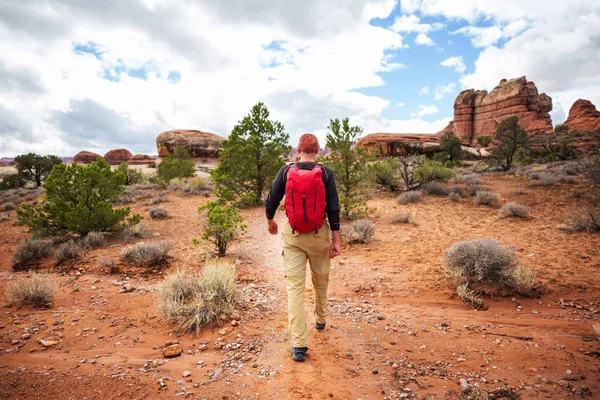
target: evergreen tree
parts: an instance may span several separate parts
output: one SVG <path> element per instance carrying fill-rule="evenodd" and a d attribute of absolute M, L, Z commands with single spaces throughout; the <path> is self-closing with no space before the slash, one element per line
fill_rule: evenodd
<path fill-rule="evenodd" d="M 223 150 L 220 155 L 219 164 L 211 174 L 215 187 L 217 196 L 224 200 L 234 201 L 241 206 L 255 206 L 262 202 L 264 193 L 274 179 L 279 170 L 285 163 L 284 158 L 289 154 L 290 148 L 288 144 L 289 136 L 285 131 L 284 125 L 277 121 L 268 119 L 270 114 L 264 103 L 260 102 L 251 108 L 250 113 L 235 125 L 229 137 L 223 141 Z"/>
<path fill-rule="evenodd" d="M 451 165 L 456 165 L 460 163 L 462 156 L 461 142 L 459 138 L 452 132 L 445 132 L 440 139 L 440 143 L 439 147 L 441 152 L 444 156 L 445 160 L 443 161 L 450 161 Z"/>
<path fill-rule="evenodd" d="M 34 153 L 27 153 L 29 154 L 20 155 L 15 158 L 16 167 L 19 174 L 24 181 L 29 182 L 34 182 L 38 188 L 42 185 L 42 181 L 47 178 L 55 165 L 62 164 L 62 160 L 58 157 L 53 155 L 42 156 Z"/>
<path fill-rule="evenodd" d="M 528 149 L 528 138 L 527 133 L 518 123 L 518 116 L 513 116 L 502 121 L 497 128 L 494 138 L 494 148 L 488 161 L 493 165 L 501 167 L 503 170 L 508 171 L 512 166 L 516 152 L 521 148 Z"/>

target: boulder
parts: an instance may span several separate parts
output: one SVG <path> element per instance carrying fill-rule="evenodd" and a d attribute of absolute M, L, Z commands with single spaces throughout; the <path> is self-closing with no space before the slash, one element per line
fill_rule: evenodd
<path fill-rule="evenodd" d="M 128 150 L 124 149 L 114 149 L 107 152 L 104 156 L 105 161 L 109 164 L 113 165 L 120 164 L 127 161 L 134 156 Z"/>
<path fill-rule="evenodd" d="M 77 163 L 89 164 L 90 163 L 95 161 L 102 156 L 99 156 L 101 155 L 92 152 L 86 151 L 81 151 L 74 156 L 73 161 Z"/>
<path fill-rule="evenodd" d="M 137 165 L 143 165 L 148 164 L 152 162 L 156 162 L 157 158 L 158 157 L 142 154 L 136 154 L 127 161 L 128 164 Z"/>
<path fill-rule="evenodd" d="M 181 146 L 185 147 L 193 158 L 217 158 L 222 148 L 222 142 L 224 138 L 218 135 L 206 132 L 195 130 L 172 130 L 161 133 L 156 140 L 159 158 L 166 157 L 175 152 L 176 147 Z"/>
<path fill-rule="evenodd" d="M 539 94 L 537 88 L 533 82 L 528 82 L 525 76 L 508 80 L 503 79 L 491 92 L 471 89 L 463 91 L 458 95 L 454 103 L 454 118 L 446 128 L 440 132 L 451 131 L 460 138 L 472 145 L 476 145 L 478 136 L 492 136 L 501 121 L 512 116 L 518 116 L 520 124 L 530 136 L 552 131 L 552 121 L 549 113 L 552 109 L 552 99 L 544 93 Z"/>
<path fill-rule="evenodd" d="M 600 128 L 600 113 L 594 104 L 588 100 L 579 99 L 572 105 L 567 119 L 564 124 L 568 126 L 570 131 L 592 131 Z"/>
<path fill-rule="evenodd" d="M 172 344 L 167 346 L 163 348 L 162 353 L 164 358 L 170 358 L 180 356 L 183 352 L 181 345 L 176 343 L 177 344 Z"/>

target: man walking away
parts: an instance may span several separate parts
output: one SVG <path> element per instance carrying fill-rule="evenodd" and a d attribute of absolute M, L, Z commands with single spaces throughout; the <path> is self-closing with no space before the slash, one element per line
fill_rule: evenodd
<path fill-rule="evenodd" d="M 308 133 L 301 136 L 298 146 L 300 161 L 286 165 L 280 170 L 271 187 L 266 203 L 266 215 L 268 222 L 268 231 L 275 236 L 278 232 L 278 225 L 273 219 L 282 198 L 286 195 L 285 208 L 288 220 L 282 231 L 283 256 L 286 286 L 288 295 L 288 316 L 290 337 L 292 344 L 291 353 L 294 361 L 305 361 L 305 356 L 308 349 L 308 338 L 304 298 L 307 260 L 309 261 L 314 294 L 314 312 L 316 320 L 315 328 L 321 331 L 325 329 L 328 305 L 327 300 L 330 266 L 330 259 L 340 254 L 340 230 L 339 203 L 336 187 L 334 172 L 315 161 L 319 148 L 318 139 L 313 135 Z"/>

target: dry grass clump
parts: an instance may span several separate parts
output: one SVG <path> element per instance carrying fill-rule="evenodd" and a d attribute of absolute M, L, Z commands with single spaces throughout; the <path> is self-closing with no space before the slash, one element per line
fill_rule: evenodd
<path fill-rule="evenodd" d="M 350 244 L 357 243 L 366 243 L 370 242 L 374 234 L 375 226 L 372 221 L 364 219 L 353 221 L 352 226 L 344 226 L 340 233 L 341 237 L 345 242 Z"/>
<path fill-rule="evenodd" d="M 51 247 L 50 243 L 42 239 L 30 239 L 21 243 L 18 247 L 12 259 L 13 263 L 13 270 L 16 271 L 24 270 L 28 265 L 38 261 L 43 258 L 49 255 Z"/>
<path fill-rule="evenodd" d="M 151 268 L 159 267 L 165 264 L 170 257 L 169 252 L 172 247 L 172 243 L 168 241 L 163 241 L 155 243 L 138 243 L 132 246 L 126 248 L 121 251 L 121 257 L 137 266 L 141 266 Z"/>
<path fill-rule="evenodd" d="M 470 289 L 466 283 L 464 283 L 457 286 L 456 291 L 457 294 L 462 301 L 466 303 L 470 303 L 473 307 L 473 308 L 477 310 L 481 310 L 485 309 L 485 307 L 482 298 L 476 294 L 473 290 Z"/>
<path fill-rule="evenodd" d="M 82 238 L 81 243 L 84 248 L 89 249 L 97 248 L 103 246 L 105 242 L 105 240 L 104 236 L 102 232 L 89 232 L 86 236 Z"/>
<path fill-rule="evenodd" d="M 449 190 L 446 185 L 443 184 L 439 182 L 433 181 L 434 182 L 429 182 L 421 186 L 422 191 L 427 194 L 431 195 L 440 196 L 446 196 L 449 194 Z"/>
<path fill-rule="evenodd" d="M 497 205 L 497 204 L 499 200 L 499 195 L 496 193 L 489 192 L 485 191 L 479 191 L 476 193 L 475 204 L 480 205 L 493 206 Z"/>
<path fill-rule="evenodd" d="M 560 175 L 556 178 L 556 182 L 558 182 L 568 184 L 578 184 L 579 182 L 578 178 L 576 176 L 566 175 Z"/>
<path fill-rule="evenodd" d="M 462 196 L 464 190 L 463 187 L 462 187 L 458 185 L 453 185 L 455 186 L 450 187 L 449 192 L 452 194 L 456 194 L 460 196 Z"/>
<path fill-rule="evenodd" d="M 222 260 L 212 260 L 207 262 L 201 273 L 189 270 L 178 270 L 167 275 L 163 281 L 158 286 L 158 310 L 162 317 L 171 323 L 175 324 L 180 332 L 198 332 L 205 327 L 217 322 L 221 317 L 231 314 L 234 310 L 237 303 L 235 276 L 235 266 Z"/>
<path fill-rule="evenodd" d="M 1 207 L 0 205 L 0 211 L 9 211 L 13 210 L 17 207 L 15 203 L 11 202 L 6 202 L 8 203 L 4 203 Z"/>
<path fill-rule="evenodd" d="M 529 209 L 526 207 L 513 202 L 509 202 L 500 208 L 499 213 L 505 217 L 528 218 L 529 216 Z"/>
<path fill-rule="evenodd" d="M 117 203 L 127 204 L 134 203 L 140 200 L 152 198 L 154 196 L 148 191 L 154 187 L 154 185 L 132 185 L 130 186 L 126 186 L 124 193 Z"/>
<path fill-rule="evenodd" d="M 161 206 L 157 206 L 157 207 L 152 208 L 149 210 L 149 214 L 152 219 L 165 219 L 169 217 L 169 215 L 168 210 Z"/>
<path fill-rule="evenodd" d="M 422 198 L 423 194 L 423 192 L 419 190 L 414 190 L 416 191 L 409 191 L 404 193 L 399 196 L 398 195 L 397 202 L 399 204 L 404 204 L 415 203 L 419 202 Z"/>
<path fill-rule="evenodd" d="M 466 185 L 480 185 L 482 184 L 481 177 L 477 174 L 472 173 L 470 174 L 466 174 L 461 177 L 462 182 Z"/>
<path fill-rule="evenodd" d="M 452 193 L 449 193 L 448 197 L 451 201 L 458 202 L 459 202 L 461 197 L 460 194 L 454 192 L 450 192 Z"/>
<path fill-rule="evenodd" d="M 185 178 L 181 179 L 177 178 L 173 178 L 169 183 L 167 190 L 172 191 L 181 191 L 181 195 L 196 195 L 200 194 L 204 195 L 208 197 L 213 189 L 211 181 L 207 179 L 203 178 Z"/>
<path fill-rule="evenodd" d="M 555 185 L 557 181 L 555 177 L 550 174 L 545 174 L 545 175 L 540 178 L 540 179 L 532 181 L 531 184 L 533 186 L 539 186 L 546 187 Z"/>
<path fill-rule="evenodd" d="M 150 205 L 155 205 L 160 203 L 167 202 L 169 201 L 167 197 L 167 193 L 163 192 L 158 194 L 153 197 L 150 203 Z"/>
<path fill-rule="evenodd" d="M 18 278 L 8 283 L 6 287 L 6 297 L 9 302 L 15 304 L 19 307 L 24 306 L 31 306 L 39 308 L 49 307 L 54 301 L 55 297 L 58 292 L 58 285 L 53 277 L 46 275 L 36 274 L 28 278 Z"/>
<path fill-rule="evenodd" d="M 596 232 L 600 232 L 600 212 L 590 209 L 585 210 L 581 210 L 573 211 L 563 226 L 559 228 L 571 233 L 580 232 L 585 232 L 589 233 Z"/>
<path fill-rule="evenodd" d="M 72 239 L 67 242 L 63 243 L 59 245 L 54 254 L 55 260 L 55 265 L 60 265 L 66 262 L 73 262 L 77 260 L 80 256 L 80 250 L 81 250 L 80 246 L 76 244 Z"/>
<path fill-rule="evenodd" d="M 408 223 L 412 222 L 412 213 L 411 213 L 407 211 L 403 211 L 395 214 L 392 217 L 392 223 Z"/>
<path fill-rule="evenodd" d="M 106 270 L 111 273 L 115 273 L 118 272 L 117 260 L 113 257 L 105 257 L 100 259 L 98 263 L 98 267 L 103 270 Z"/>
<path fill-rule="evenodd" d="M 134 226 L 129 226 L 124 229 L 121 234 L 122 234 L 123 238 L 127 240 L 138 238 L 144 238 L 148 236 L 149 234 L 148 230 L 146 226 L 136 225 L 132 225 Z"/>
<path fill-rule="evenodd" d="M 452 280 L 457 289 L 461 287 L 460 298 L 477 297 L 473 293 L 478 288 L 489 286 L 497 288 L 508 287 L 513 289 L 522 294 L 527 294 L 535 286 L 535 276 L 532 270 L 517 263 L 514 248 L 510 246 L 504 246 L 494 239 L 476 239 L 476 240 L 457 242 L 444 252 L 444 265 L 446 273 Z M 469 300 L 472 304 L 477 305 L 477 300 Z"/>

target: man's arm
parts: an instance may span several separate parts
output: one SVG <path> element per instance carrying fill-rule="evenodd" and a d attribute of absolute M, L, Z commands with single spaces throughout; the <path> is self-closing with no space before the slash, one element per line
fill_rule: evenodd
<path fill-rule="evenodd" d="M 281 168 L 272 184 L 267 198 L 265 204 L 265 211 L 268 222 L 268 229 L 270 233 L 274 235 L 278 233 L 278 228 L 277 224 L 273 221 L 276 211 L 279 205 L 285 194 L 285 173 L 287 169 L 287 165 Z"/>
<path fill-rule="evenodd" d="M 332 234 L 332 242 L 329 251 L 329 257 L 334 258 L 339 255 L 341 251 L 340 228 L 340 208 L 334 172 L 330 169 L 328 169 L 329 178 L 327 181 L 325 189 L 326 193 L 326 211 Z"/>

